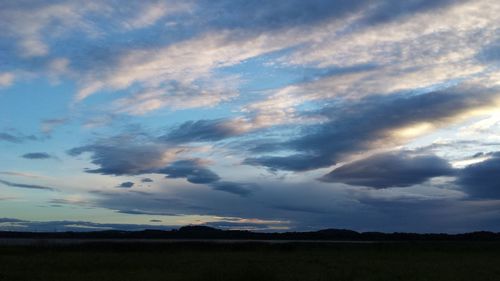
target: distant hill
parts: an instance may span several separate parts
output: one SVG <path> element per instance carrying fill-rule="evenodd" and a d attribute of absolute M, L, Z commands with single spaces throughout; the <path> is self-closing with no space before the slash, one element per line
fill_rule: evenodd
<path fill-rule="evenodd" d="M 352 230 L 340 229 L 326 229 L 317 231 L 303 232 L 265 233 L 242 230 L 223 230 L 201 225 L 190 225 L 182 227 L 177 230 L 168 230 L 166 231 L 160 230 L 126 231 L 112 230 L 89 232 L 22 232 L 0 231 L 0 238 L 30 238 L 41 239 L 46 238 L 65 239 L 63 238 L 74 239 L 210 239 L 241 240 L 302 240 L 307 241 L 315 240 L 326 241 L 330 240 L 335 241 L 500 241 L 500 233 L 483 231 L 460 234 L 430 234 L 408 233 L 357 232 Z"/>

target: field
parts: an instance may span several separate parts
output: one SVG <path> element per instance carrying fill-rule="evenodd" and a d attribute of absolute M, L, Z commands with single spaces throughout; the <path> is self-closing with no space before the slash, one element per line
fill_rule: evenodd
<path fill-rule="evenodd" d="M 283 244 L 241 243 L 237 244 L 187 243 L 165 243 L 161 244 L 149 243 L 100 243 L 80 245 L 54 245 L 40 244 L 32 246 L 0 246 L 0 280 L 4 281 L 27 280 L 31 281 L 42 280 L 62 281 L 67 280 L 104 280 L 108 281 L 147 280 L 277 280 L 297 281 L 320 280 L 358 280 L 363 281 L 378 280 L 382 281 L 399 280 L 440 280 L 468 280 L 500 280 L 500 243 L 486 242 L 412 242 L 374 243 L 303 244 L 299 243 Z"/>

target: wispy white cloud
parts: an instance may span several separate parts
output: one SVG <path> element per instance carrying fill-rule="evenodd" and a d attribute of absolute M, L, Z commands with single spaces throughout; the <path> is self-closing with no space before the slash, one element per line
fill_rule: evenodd
<path fill-rule="evenodd" d="M 25 172 L 11 171 L 0 171 L 0 175 L 13 176 L 18 177 L 33 178 L 37 179 L 48 178 L 48 177 L 32 173 Z"/>
<path fill-rule="evenodd" d="M 264 112 L 281 112 L 297 107 L 306 102 L 340 98 L 355 99 L 376 94 L 390 94 L 402 91 L 413 91 L 466 80 L 476 80 L 478 75 L 494 83 L 496 73 L 478 57 L 483 47 L 498 40 L 497 23 L 500 5 L 489 1 L 467 1 L 439 9 L 435 9 L 413 15 L 409 15 L 399 20 L 371 26 L 363 26 L 346 33 L 318 34 L 313 44 L 307 43 L 297 50 L 279 59 L 283 65 L 307 66 L 326 69 L 332 69 L 331 73 L 308 82 L 287 86 L 276 91 L 263 100 L 247 106 L 247 108 Z"/>
<path fill-rule="evenodd" d="M 92 32 L 96 29 L 91 22 L 85 19 L 85 13 L 98 12 L 102 6 L 97 3 L 90 2 L 80 3 L 76 1 L 58 2 L 36 2 L 26 1 L 17 6 L 10 4 L 4 4 L 5 7 L 0 11 L 0 22 L 3 27 L 4 32 L 3 36 L 14 38 L 17 42 L 22 56 L 29 57 L 37 57 L 47 55 L 50 51 L 49 41 L 47 37 L 54 37 L 61 36 L 73 29 L 83 30 L 85 32 Z"/>
<path fill-rule="evenodd" d="M 45 134 L 49 134 L 57 127 L 67 122 L 69 120 L 66 118 L 55 118 L 51 119 L 46 119 L 41 121 L 41 131 Z"/>
<path fill-rule="evenodd" d="M 156 23 L 161 19 L 170 14 L 182 12 L 189 12 L 192 8 L 193 3 L 189 3 L 192 1 L 154 1 L 156 2 L 147 3 L 139 9 L 136 14 L 129 18 L 123 21 L 123 25 L 128 29 L 138 29 L 145 28 L 152 25 Z"/>
<path fill-rule="evenodd" d="M 235 98 L 238 94 L 235 86 L 230 85 L 235 83 L 230 80 L 221 79 L 221 81 L 211 82 L 199 85 L 195 84 L 189 84 L 169 83 L 163 87 L 150 89 L 146 89 L 134 94 L 114 101 L 113 106 L 117 113 L 125 113 L 133 115 L 141 115 L 165 107 L 173 109 L 180 109 L 204 107 L 205 108 L 214 106 L 222 102 Z"/>

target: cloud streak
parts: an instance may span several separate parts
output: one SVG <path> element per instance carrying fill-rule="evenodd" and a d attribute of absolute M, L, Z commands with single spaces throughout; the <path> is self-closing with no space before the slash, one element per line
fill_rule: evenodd
<path fill-rule="evenodd" d="M 3 180 L 0 179 L 0 183 L 6 186 L 18 188 L 29 189 L 43 190 L 52 191 L 56 191 L 57 189 L 51 187 L 38 185 L 30 184 L 17 183 Z"/>
<path fill-rule="evenodd" d="M 27 159 L 33 160 L 48 159 L 52 158 L 54 157 L 49 154 L 44 152 L 35 152 L 31 153 L 27 153 L 22 155 L 21 157 Z"/>
<path fill-rule="evenodd" d="M 394 152 L 374 155 L 367 158 L 352 162 L 339 167 L 319 179 L 325 182 L 338 182 L 350 185 L 359 186 L 366 186 L 378 189 L 394 187 L 406 187 L 422 183 L 434 177 L 447 176 L 453 176 L 455 171 L 447 161 L 434 155 L 413 155 L 407 152 Z"/>
<path fill-rule="evenodd" d="M 462 115 L 473 115 L 482 110 L 495 110 L 498 105 L 498 91 L 495 89 L 462 86 L 418 95 L 403 94 L 390 96 L 375 96 L 366 98 L 354 103 L 348 104 L 341 103 L 337 106 L 326 107 L 319 113 L 330 120 L 319 125 L 306 126 L 303 130 L 304 135 L 281 144 L 281 149 L 296 150 L 297 154 L 286 156 L 267 156 L 247 158 L 244 163 L 251 165 L 258 165 L 280 170 L 303 171 L 326 167 L 333 165 L 348 153 L 372 149 L 376 147 L 380 148 L 403 143 L 429 130 L 445 126 L 459 121 Z"/>
<path fill-rule="evenodd" d="M 0 132 L 0 141 L 3 141 L 18 144 L 22 143 L 26 141 L 32 141 L 37 140 L 37 137 L 33 135 L 12 134 L 11 133 L 1 132 Z"/>

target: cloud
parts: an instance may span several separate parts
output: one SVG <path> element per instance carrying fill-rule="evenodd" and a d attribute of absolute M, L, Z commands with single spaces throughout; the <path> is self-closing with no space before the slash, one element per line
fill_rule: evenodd
<path fill-rule="evenodd" d="M 498 213 L 499 201 L 490 201 L 457 200 L 441 198 L 361 198 L 359 200 L 364 204 L 376 209 L 381 215 L 377 221 L 378 225 L 386 225 L 382 228 L 390 228 L 396 231 L 409 231 L 414 230 L 417 232 L 438 232 L 459 233 L 489 229 L 495 229 L 498 222 Z"/>
<path fill-rule="evenodd" d="M 44 186 L 29 184 L 16 183 L 3 180 L 0 179 L 0 183 L 7 186 L 12 187 L 20 188 L 33 189 L 44 190 L 53 191 L 57 190 L 55 188 Z"/>
<path fill-rule="evenodd" d="M 382 23 L 399 18 L 406 15 L 414 15 L 420 12 L 432 11 L 433 10 L 438 11 L 442 8 L 451 5 L 456 5 L 460 3 L 466 2 L 468 0 L 428 0 L 406 1 L 403 2 L 395 0 L 393 1 L 380 1 L 368 14 L 364 20 L 368 23 L 372 25 L 378 23 Z"/>
<path fill-rule="evenodd" d="M 36 140 L 37 140 L 37 137 L 32 135 L 12 134 L 10 133 L 0 132 L 0 141 L 4 141 L 14 143 L 22 143 L 29 140 L 29 141 Z"/>
<path fill-rule="evenodd" d="M 131 3 L 128 7 L 120 7 L 113 1 L 89 1 L 82 5 L 76 1 L 57 2 L 43 1 L 35 3 L 30 1 L 3 6 L 7 38 L 14 38 L 26 56 L 42 56 L 49 61 L 66 60 L 65 73 L 78 82 L 79 92 L 76 99 L 81 100 L 102 90 L 124 90 L 125 94 L 113 102 L 110 110 L 116 113 L 139 115 L 163 108 L 178 109 L 214 106 L 237 97 L 240 78 L 222 74 L 218 71 L 276 51 L 285 52 L 286 64 L 317 67 L 370 64 L 382 66 L 389 56 L 395 61 L 403 61 L 399 56 L 416 53 L 421 54 L 418 59 L 442 48 L 428 47 L 428 39 L 414 38 L 420 24 L 406 24 L 413 20 L 430 25 L 426 30 L 440 30 L 440 17 L 428 16 L 448 12 L 446 19 L 459 19 L 478 15 L 465 14 L 467 9 L 460 8 L 463 1 L 443 0 L 439 1 L 419 0 L 408 3 L 392 0 L 379 1 L 375 4 L 368 0 L 336 1 L 315 0 L 306 2 L 295 0 L 285 4 L 279 1 L 221 1 L 216 4 L 206 1 L 191 2 L 177 1 L 143 1 Z M 451 70 L 441 65 L 431 69 L 407 66 L 395 69 L 373 71 L 356 78 L 339 79 L 329 84 L 361 83 L 378 84 L 372 80 L 385 81 L 390 78 L 392 83 L 381 84 L 379 88 L 394 84 L 394 90 L 408 89 L 410 83 L 431 85 L 437 81 L 467 76 L 480 71 L 474 64 L 464 68 L 454 63 Z M 456 57 L 461 49 L 468 53 L 470 48 L 462 48 L 464 44 L 485 41 L 469 39 L 469 33 L 457 35 L 455 41 L 443 43 L 441 33 L 435 32 L 437 45 L 454 47 L 442 57 Z M 338 93 L 324 86 L 321 92 L 304 90 L 309 96 Z M 369 60 L 358 54 L 360 49 L 372 51 L 377 57 Z M 494 11 L 485 10 L 483 1 L 475 6 L 482 13 L 488 12 L 487 23 Z M 478 24 L 460 24 L 461 30 L 470 31 Z M 354 86 L 344 84 L 342 92 L 349 93 Z M 450 70 L 468 72 L 450 76 Z M 416 51 L 406 50 L 404 46 L 415 46 Z M 369 85 L 359 87 L 358 92 L 363 92 Z M 54 40 L 68 44 L 50 44 Z M 378 29 L 377 24 L 391 25 Z M 403 28 L 408 32 L 398 32 L 397 28 Z M 395 32 L 383 32 L 387 27 Z M 411 73 L 410 69 L 418 69 L 418 73 Z M 384 73 L 384 76 L 374 77 L 377 73 Z M 431 61 L 438 61 L 435 57 L 429 56 Z M 410 73 L 402 79 L 402 72 Z M 29 21 L 18 20 L 29 16 Z M 415 44 L 415 40 L 427 43 Z M 447 22 L 447 26 L 458 26 Z M 140 33 L 131 31 L 142 29 Z"/>
<path fill-rule="evenodd" d="M 144 183 L 149 183 L 154 182 L 153 179 L 149 178 L 145 178 L 141 179 L 141 182 Z"/>
<path fill-rule="evenodd" d="M 500 61 L 500 40 L 499 40 L 495 42 L 482 48 L 478 55 L 478 59 L 479 59 L 485 63 L 492 63 L 494 64 Z"/>
<path fill-rule="evenodd" d="M 359 24 L 367 18 L 361 18 L 352 25 L 357 24 L 363 28 L 352 28 L 352 31 L 323 37 L 318 44 L 303 47 L 288 57 L 287 63 L 317 65 L 322 67 L 333 66 L 345 66 L 372 63 L 387 66 L 396 66 L 400 71 L 412 66 L 423 71 L 427 67 L 452 65 L 457 62 L 464 64 L 470 64 L 480 46 L 494 38 L 494 33 L 489 33 L 496 28 L 495 18 L 500 8 L 500 5 L 494 4 L 487 0 L 479 1 L 417 1 L 379 1 L 372 10 L 383 12 L 377 14 L 391 15 L 391 21 L 381 21 L 375 25 L 367 25 Z M 412 9 L 405 10 L 404 6 L 415 6 L 417 2 L 429 4 L 426 6 L 433 9 L 420 9 L 421 13 L 411 13 Z M 435 8 L 430 2 L 451 4 L 445 9 Z M 409 17 L 397 17 L 403 13 L 391 13 L 399 9 L 404 13 Z"/>
<path fill-rule="evenodd" d="M 135 209 L 121 209 L 117 211 L 118 213 L 136 215 L 146 215 L 165 216 L 179 216 L 179 214 L 174 213 L 158 212 L 150 211 Z"/>
<path fill-rule="evenodd" d="M 195 160 L 181 160 L 174 162 L 168 166 L 157 171 L 159 173 L 165 174 L 167 178 L 186 178 L 187 181 L 196 184 L 203 184 L 212 183 L 217 181 L 221 178 L 217 174 L 202 166 L 199 161 Z"/>
<path fill-rule="evenodd" d="M 214 119 L 212 120 L 208 120 L 188 121 L 180 125 L 172 130 L 160 139 L 167 142 L 178 143 L 212 141 L 216 141 L 233 136 L 238 135 L 238 128 L 232 126 L 228 119 Z"/>
<path fill-rule="evenodd" d="M 288 230 L 314 230 L 332 227 L 346 228 L 362 231 L 464 232 L 485 229 L 494 230 L 498 229 L 500 200 L 467 200 L 463 193 L 450 187 L 449 182 L 440 186 L 423 185 L 401 188 L 373 189 L 367 188 L 353 188 L 325 183 L 304 181 L 295 183 L 283 181 L 259 181 L 258 185 L 264 187 L 250 196 L 226 196 L 220 192 L 202 188 L 188 188 L 173 182 L 169 183 L 149 197 L 120 192 L 98 195 L 96 206 L 113 210 L 135 210 L 146 213 L 161 214 L 193 215 L 211 218 L 215 216 L 226 218 L 231 217 L 289 222 L 275 225 Z"/>
<path fill-rule="evenodd" d="M 124 182 L 120 184 L 116 187 L 123 188 L 130 188 L 134 186 L 134 183 L 132 182 Z"/>
<path fill-rule="evenodd" d="M 145 137 L 147 141 L 145 141 L 141 138 L 142 133 L 132 133 L 99 141 L 94 144 L 74 148 L 68 151 L 68 155 L 77 156 L 87 152 L 91 153 L 91 162 L 100 167 L 95 169 L 86 169 L 86 173 L 96 173 L 106 175 L 129 175 L 154 174 L 162 174 L 171 179 L 185 178 L 188 182 L 195 184 L 205 184 L 211 187 L 215 190 L 222 191 L 242 196 L 247 196 L 255 190 L 254 186 L 250 184 L 223 181 L 219 182 L 220 176 L 205 166 L 205 164 L 202 159 L 194 158 L 188 158 L 185 154 L 196 151 L 195 148 L 168 146 L 164 145 L 166 139 L 164 136 L 159 138 Z M 172 138 L 176 141 L 189 141 L 185 136 L 177 138 Z M 146 178 L 141 182 L 152 182 L 153 180 Z M 177 129 L 172 132 L 177 134 Z"/>
<path fill-rule="evenodd" d="M 0 23 L 4 28 L 4 36 L 12 38 L 17 42 L 18 47 L 22 56 L 29 57 L 39 57 L 48 55 L 50 51 L 50 47 L 44 37 L 46 30 L 52 27 L 54 22 L 59 22 L 59 31 L 57 35 L 53 33 L 46 37 L 57 36 L 72 29 L 87 30 L 91 30 L 91 24 L 83 19 L 85 14 L 92 11 L 98 11 L 98 7 L 90 2 L 80 6 L 74 1 L 68 1 L 64 3 L 25 1 L 16 5 L 3 5 L 0 14 Z M 26 19 L 29 14 L 29 20 Z"/>
<path fill-rule="evenodd" d="M 211 119 L 203 119 L 195 121 L 187 121 L 173 128 L 166 134 L 157 138 L 160 141 L 174 144 L 196 142 L 214 142 L 224 140 L 232 137 L 236 137 L 251 133 L 255 133 L 262 129 L 265 129 L 280 124 L 283 116 L 278 114 L 267 115 L 250 113 L 249 116 L 242 117 Z"/>
<path fill-rule="evenodd" d="M 64 220 L 62 221 L 33 221 L 10 218 L 0 218 L 0 231 L 13 231 L 36 232 L 60 232 L 73 231 L 77 232 L 111 230 L 134 231 L 139 231 L 148 229 L 167 230 L 177 229 L 183 225 L 169 225 L 157 224 L 163 221 L 159 219 L 150 219 L 149 222 L 156 224 L 131 224 L 109 223 L 100 223 L 85 221 Z M 269 230 L 273 230 L 277 226 L 287 225 L 287 221 L 272 221 L 253 219 L 229 218 L 215 219 L 206 221 L 204 225 L 229 229 Z"/>
<path fill-rule="evenodd" d="M 230 77 L 220 77 L 213 75 L 212 70 L 220 67 L 234 65 L 244 60 L 275 49 L 271 46 L 266 46 L 265 40 L 243 41 L 233 41 L 230 32 L 207 33 L 198 37 L 183 41 L 164 47 L 129 50 L 120 56 L 115 64 L 101 70 L 93 71 L 86 75 L 82 80 L 84 84 L 77 96 L 77 100 L 82 100 L 102 89 L 122 90 L 136 84 L 147 90 L 133 96 L 117 101 L 118 111 L 127 110 L 127 105 L 135 101 L 144 108 L 136 113 L 131 108 L 127 111 L 137 114 L 148 111 L 147 104 L 156 103 L 160 105 L 149 105 L 151 110 L 166 106 L 179 104 L 183 107 L 197 107 L 197 103 L 190 103 L 190 99 L 194 99 L 203 106 L 215 105 L 219 102 L 235 96 Z M 173 104 L 163 100 L 173 98 Z"/>
<path fill-rule="evenodd" d="M 109 143 L 100 143 L 74 148 L 68 151 L 69 155 L 76 156 L 86 152 L 91 152 L 91 162 L 100 167 L 96 169 L 88 169 L 87 173 L 96 173 L 108 175 L 136 175 L 150 173 L 166 166 L 186 150 L 179 148 L 169 148 L 158 144 L 126 141 L 121 142 L 118 140 L 110 140 Z"/>
<path fill-rule="evenodd" d="M 486 1 L 378 1 L 369 6 L 359 18 L 345 27 L 344 32 L 333 32 L 326 34 L 317 34 L 313 44 L 305 43 L 284 54 L 279 60 L 284 67 L 310 67 L 318 72 L 305 82 L 288 85 L 275 91 L 265 99 L 248 105 L 247 108 L 266 113 L 298 108 L 302 105 L 314 102 L 318 104 L 330 99 L 343 98 L 351 100 L 376 94 L 392 94 L 404 91 L 420 91 L 427 87 L 442 87 L 451 82 L 475 79 L 479 76 L 486 77 L 493 83 L 498 80 L 494 75 L 495 67 L 488 67 L 493 60 L 488 60 L 487 55 L 477 56 L 482 53 L 495 54 L 495 44 L 486 51 L 481 51 L 485 45 L 498 40 L 496 15 L 500 12 L 500 5 Z M 365 26 L 366 18 L 371 18 Z M 373 21 L 378 24 L 368 24 Z M 315 72 L 308 69 L 311 74 Z M 385 20 L 374 20 L 378 18 Z"/>
<path fill-rule="evenodd" d="M 495 110 L 498 106 L 498 91 L 494 89 L 464 85 L 422 94 L 403 94 L 387 96 L 373 96 L 362 99 L 358 102 L 346 103 L 340 102 L 336 105 L 323 108 L 320 114 L 329 121 L 317 125 L 303 126 L 303 135 L 280 144 L 281 150 L 290 150 L 298 153 L 286 156 L 266 156 L 247 158 L 243 163 L 253 165 L 259 165 L 280 170 L 303 171 L 331 166 L 347 154 L 377 148 L 383 148 L 403 143 L 422 134 L 459 121 L 465 116 L 471 116 L 479 114 L 485 110 Z"/>
<path fill-rule="evenodd" d="M 11 86 L 14 81 L 14 77 L 15 78 L 13 74 L 8 72 L 4 73 L 0 72 L 0 88 L 5 87 Z"/>
<path fill-rule="evenodd" d="M 293 154 L 295 155 L 281 156 L 265 156 L 254 158 L 248 158 L 243 161 L 243 164 L 251 165 L 256 166 L 264 166 L 269 168 L 274 171 L 280 170 L 299 171 L 304 171 L 311 170 L 323 167 L 327 167 L 335 163 L 325 157 L 312 155 L 302 154 Z M 280 145 L 270 145 L 273 147 L 277 147 Z"/>
<path fill-rule="evenodd" d="M 287 230 L 289 229 L 289 221 L 270 220 L 248 219 L 233 219 L 226 221 L 220 221 L 204 223 L 203 225 L 221 229 L 229 229 L 240 230 L 257 231 L 264 232 L 266 231 L 271 232 Z"/>
<path fill-rule="evenodd" d="M 91 41 L 106 33 L 120 33 L 144 28 L 154 24 L 163 18 L 188 10 L 189 4 L 179 1 L 148 1 L 132 2 L 126 7 L 121 7 L 111 0 L 97 1 L 93 0 L 83 3 L 71 0 L 59 2 L 49 1 L 38 1 L 28 0 L 18 3 L 2 3 L 0 13 L 0 23 L 2 27 L 2 37 L 12 40 L 17 46 L 19 54 L 26 58 L 37 58 L 50 56 L 51 52 L 59 49 L 53 43 L 54 39 L 67 42 L 66 48 L 72 48 L 71 40 L 78 41 L 73 35 L 79 36 Z"/>
<path fill-rule="evenodd" d="M 465 192 L 474 198 L 491 199 L 500 199 L 500 155 L 499 151 L 489 155 L 489 159 L 478 163 L 467 166 L 460 171 L 457 178 L 456 183 L 462 187 Z"/>
<path fill-rule="evenodd" d="M 135 93 L 131 95 L 114 101 L 113 106 L 117 113 L 124 113 L 132 115 L 143 115 L 156 110 L 166 107 L 177 110 L 184 109 L 209 107 L 214 106 L 222 102 L 227 101 L 237 96 L 236 90 L 228 86 L 231 83 L 223 83 L 219 80 L 220 84 L 213 83 L 210 85 L 205 85 L 201 86 L 194 83 L 182 83 L 171 81 L 160 88 L 146 89 Z"/>
<path fill-rule="evenodd" d="M 409 152 L 393 152 L 378 154 L 340 166 L 329 173 L 320 178 L 321 181 L 328 182 L 338 182 L 350 185 L 372 187 L 378 189 L 394 187 L 406 187 L 422 183 L 434 177 L 446 176 L 450 176 L 454 175 L 454 171 L 450 164 L 445 160 L 434 155 L 413 155 Z"/>
<path fill-rule="evenodd" d="M 22 158 L 35 160 L 38 159 L 49 159 L 54 157 L 49 154 L 44 152 L 34 152 L 32 153 L 27 153 L 23 155 L 22 154 Z"/>
<path fill-rule="evenodd" d="M 187 1 L 170 1 L 156 2 L 146 3 L 140 7 L 138 7 L 141 10 L 137 11 L 135 16 L 129 18 L 124 21 L 124 26 L 129 29 L 135 30 L 136 29 L 142 29 L 150 26 L 155 24 L 167 15 L 172 14 L 183 12 L 188 12 L 191 8 L 192 4 Z M 133 9 L 137 7 L 134 7 L 129 10 L 133 11 Z"/>
<path fill-rule="evenodd" d="M 16 219 L 12 218 L 0 218 L 0 223 L 12 223 L 23 222 L 23 220 Z"/>
<path fill-rule="evenodd" d="M 108 198 L 102 205 L 122 212 L 235 216 L 290 220 L 300 227 L 337 225 L 373 228 L 418 227 L 420 213 L 438 230 L 437 214 L 454 214 L 440 216 L 450 220 L 448 226 L 469 226 L 480 220 L 473 211 L 484 207 L 457 209 L 468 204 L 490 204 L 495 184 L 481 182 L 485 177 L 495 182 L 494 175 L 481 176 L 480 165 L 471 163 L 486 160 L 482 165 L 494 168 L 495 157 L 489 154 L 495 142 L 495 117 L 468 132 L 478 143 L 435 146 L 419 154 L 379 153 L 423 145 L 437 137 L 462 139 L 464 132 L 455 127 L 498 112 L 497 93 L 494 85 L 499 86 L 498 55 L 500 2 L 489 0 L 464 1 L 458 0 L 310 0 L 267 0 L 131 1 L 125 6 L 114 0 L 0 1 L 0 73 L 0 88 L 22 81 L 35 85 L 48 82 L 40 91 L 45 92 L 59 83 L 74 94 L 70 117 L 77 126 L 88 120 L 83 131 L 68 127 L 74 134 L 57 134 L 70 143 L 79 138 L 103 138 L 69 151 L 83 162 L 88 161 L 86 172 L 103 175 L 117 175 L 138 179 L 155 174 L 155 188 L 149 189 L 151 195 L 113 188 L 114 193 L 127 193 L 129 197 Z M 425 193 L 425 180 L 433 178 L 433 171 L 446 172 L 445 164 L 429 152 L 444 156 L 455 168 L 466 166 L 463 171 L 457 171 L 455 184 L 471 196 L 463 200 L 461 190 L 453 190 L 456 202 L 431 201 L 447 188 L 438 188 L 441 179 L 430 181 L 435 188 Z M 33 126 L 22 114 L 11 120 L 49 134 L 65 122 L 64 118 L 45 119 Z M 323 180 L 357 184 L 361 181 L 372 188 L 358 188 L 315 181 L 320 169 L 339 163 L 345 165 L 324 176 Z M 131 132 L 112 139 L 119 124 L 136 122 L 156 133 Z M 0 143 L 27 143 L 31 137 L 12 130 L 0 133 Z M 266 182 L 256 167 L 240 166 L 241 162 L 274 170 L 307 171 L 313 172 L 266 174 L 265 179 L 281 182 Z M 67 99 L 59 95 L 48 95 L 46 112 L 55 112 Z M 361 200 L 356 192 L 387 195 L 388 200 Z M 494 207 L 487 207 L 482 215 L 500 217 Z M 463 159 L 478 151 L 486 152 L 477 159 Z M 379 175 L 397 173 L 390 183 Z M 17 102 L 16 96 L 4 95 L 8 102 Z M 107 177 L 86 174 L 81 177 L 100 179 Z M 413 193 L 419 194 L 418 200 L 405 200 Z M 159 180 L 161 175 L 179 180 Z M 190 108 L 175 115 L 170 111 Z M 179 200 L 159 201 L 171 196 Z M 207 186 L 192 186 L 189 182 Z"/>
<path fill-rule="evenodd" d="M 9 142 L 14 143 L 19 143 L 23 141 L 18 137 L 13 135 L 12 135 L 8 133 L 0 133 L 0 140 Z"/>
<path fill-rule="evenodd" d="M 168 166 L 157 171 L 157 173 L 166 174 L 166 178 L 184 178 L 189 182 L 195 184 L 205 184 L 218 191 L 221 191 L 245 197 L 253 193 L 256 189 L 257 185 L 253 184 L 224 181 L 220 181 L 221 178 L 215 173 L 204 166 L 199 159 L 192 159 L 190 160 L 181 160 L 174 162 Z"/>
<path fill-rule="evenodd" d="M 333 18 L 342 18 L 347 15 L 354 13 L 360 10 L 368 0 L 357 0 L 349 1 L 335 0 L 331 1 L 323 0 L 313 0 L 305 2 L 298 0 L 294 0 L 284 3 L 278 0 L 266 1 L 259 0 L 250 2 L 242 0 L 232 1 L 226 0 L 214 5 L 209 1 L 203 1 L 204 5 L 200 5 L 200 10 L 203 9 L 211 16 L 206 17 L 209 21 L 210 25 L 223 29 L 232 28 L 248 30 L 258 32 L 273 30 L 279 30 L 301 26 L 313 25 L 327 20 Z"/>
<path fill-rule="evenodd" d="M 186 1 L 146 1 L 134 2 L 126 7 L 121 7 L 113 1 L 88 1 L 83 5 L 77 1 L 54 2 L 50 1 L 26 1 L 14 4 L 2 4 L 1 22 L 5 29 L 5 34 L 13 39 L 24 56 L 31 57 L 39 57 L 49 55 L 52 47 L 49 39 L 54 38 L 61 40 L 71 32 L 91 38 L 106 33 L 116 33 L 150 28 L 160 23 L 166 24 L 172 23 L 187 27 L 197 32 L 234 29 L 251 33 L 258 33 L 295 28 L 305 28 L 334 19 L 340 20 L 368 9 L 361 22 L 367 24 L 390 20 L 404 15 L 442 6 L 457 1 L 414 1 L 410 4 L 401 4 L 396 0 L 381 1 L 380 5 L 370 5 L 368 0 L 338 1 L 313 0 L 306 2 L 295 0 L 285 4 L 279 1 L 220 1 L 215 4 L 209 1 L 190 2 Z M 28 21 L 22 21 L 27 15 L 31 16 Z M 106 20 L 108 27 L 99 25 Z M 54 29 L 58 32 L 54 33 L 47 32 Z M 54 27 L 54 22 L 60 23 Z"/>
<path fill-rule="evenodd" d="M 42 176 L 35 174 L 23 172 L 9 171 L 0 171 L 0 175 L 15 176 L 19 177 L 34 178 L 44 178 L 44 176 Z"/>
<path fill-rule="evenodd" d="M 52 119 L 46 119 L 41 121 L 41 131 L 46 134 L 50 134 L 55 128 L 67 122 L 69 120 L 66 118 L 56 118 Z"/>
<path fill-rule="evenodd" d="M 336 0 L 313 0 L 309 1 L 291 0 L 285 3 L 278 0 L 265 1 L 261 0 L 249 2 L 242 0 L 234 1 L 221 1 L 215 5 L 209 1 L 202 1 L 198 8 L 208 14 L 209 25 L 224 29 L 231 28 L 250 30 L 258 32 L 313 26 L 334 19 L 344 19 L 355 14 L 361 14 L 360 24 L 369 25 L 397 19 L 403 16 L 458 3 L 452 0 L 418 0 L 403 4 L 396 0 L 389 0 L 379 1 L 374 4 L 368 0 L 354 0 L 350 1 Z"/>
<path fill-rule="evenodd" d="M 168 230 L 171 229 L 176 228 L 176 226 L 166 225 L 132 224 L 106 223 L 100 223 L 84 221 L 74 221 L 70 220 L 58 221 L 36 221 L 22 220 L 7 218 L 0 219 L 0 230 L 5 231 L 15 231 L 38 232 L 52 232 L 57 231 L 61 232 L 70 231 L 75 231 L 79 232 L 86 231 L 119 230 L 132 231 L 138 231 L 148 229 Z"/>
<path fill-rule="evenodd" d="M 212 189 L 230 193 L 232 193 L 244 197 L 249 195 L 255 191 L 256 185 L 254 184 L 243 183 L 239 183 L 223 181 L 219 181 L 217 182 L 209 184 L 214 188 Z"/>

